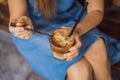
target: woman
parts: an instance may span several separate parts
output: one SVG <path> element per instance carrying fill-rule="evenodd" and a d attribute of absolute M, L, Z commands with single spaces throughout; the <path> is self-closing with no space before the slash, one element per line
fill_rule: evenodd
<path fill-rule="evenodd" d="M 85 13 L 82 19 L 83 19 L 78 25 L 75 32 L 74 31 L 75 40 L 75 44 L 74 46 L 70 48 L 69 52 L 64 55 L 66 59 L 66 61 L 61 62 L 53 58 L 49 43 L 48 38 L 47 36 L 36 34 L 38 33 L 33 33 L 30 31 L 25 30 L 24 27 L 31 29 L 36 29 L 40 31 L 50 33 L 54 30 L 60 28 L 64 25 L 64 29 L 72 30 L 71 29 L 75 22 L 78 16 L 81 11 L 82 7 L 76 0 L 8 0 L 10 13 L 10 23 L 12 22 L 16 23 L 16 27 L 9 26 L 9 29 L 12 34 L 11 35 L 14 42 L 18 49 L 22 55 L 26 60 L 34 71 L 44 78 L 46 80 L 64 80 L 66 75 L 68 80 L 111 80 L 110 69 L 110 63 L 111 65 L 119 61 L 120 53 L 120 43 L 117 41 L 100 32 L 99 31 L 95 26 L 97 26 L 101 21 L 103 17 L 104 9 L 104 4 L 103 0 L 86 0 L 89 4 L 87 8 L 87 16 Z"/>

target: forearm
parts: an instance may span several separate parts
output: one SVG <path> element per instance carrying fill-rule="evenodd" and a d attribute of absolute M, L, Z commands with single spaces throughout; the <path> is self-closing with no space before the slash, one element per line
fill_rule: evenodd
<path fill-rule="evenodd" d="M 27 5 L 26 4 L 26 0 L 8 0 L 9 11 L 10 13 L 10 19 L 9 17 L 10 21 L 11 21 L 22 16 L 26 15 Z"/>
<path fill-rule="evenodd" d="M 86 33 L 97 26 L 102 20 L 103 17 L 103 13 L 105 12 L 97 10 L 95 11 L 89 12 L 83 20 L 79 23 L 77 27 L 78 27 L 79 32 L 80 36 Z"/>

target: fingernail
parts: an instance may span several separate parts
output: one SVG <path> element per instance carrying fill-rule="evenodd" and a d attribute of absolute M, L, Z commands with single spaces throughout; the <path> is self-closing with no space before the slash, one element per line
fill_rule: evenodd
<path fill-rule="evenodd" d="M 28 24 L 27 28 L 31 28 L 30 24 L 29 26 Z"/>
<path fill-rule="evenodd" d="M 69 51 L 72 51 L 72 48 L 70 48 Z"/>

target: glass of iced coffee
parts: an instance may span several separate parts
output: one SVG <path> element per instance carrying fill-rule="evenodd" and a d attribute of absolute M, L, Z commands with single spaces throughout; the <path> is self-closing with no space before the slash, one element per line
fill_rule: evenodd
<path fill-rule="evenodd" d="M 69 52 L 69 49 L 73 46 L 74 42 L 74 37 L 73 36 L 69 36 L 70 31 L 68 31 L 62 28 L 55 30 L 51 33 L 51 37 L 49 37 L 50 44 L 54 58 L 60 60 L 61 61 L 65 60 L 64 55 L 65 53 Z"/>

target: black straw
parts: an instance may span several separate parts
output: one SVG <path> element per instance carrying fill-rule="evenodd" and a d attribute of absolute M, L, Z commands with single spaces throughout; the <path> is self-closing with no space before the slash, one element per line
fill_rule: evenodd
<path fill-rule="evenodd" d="M 52 35 L 46 33 L 35 30 L 27 28 L 24 28 L 24 29 L 29 31 L 34 32 L 45 35 L 50 36 Z M 16 23 L 11 23 L 10 26 L 15 27 L 16 27 Z"/>
<path fill-rule="evenodd" d="M 70 33 L 69 36 L 70 37 L 73 33 L 77 26 L 80 21 L 80 20 L 82 17 L 88 5 L 88 2 L 86 2 L 84 7 L 82 9 L 79 16 L 78 15 L 78 19 L 76 21 L 74 26 L 73 27 L 73 28 Z"/>

